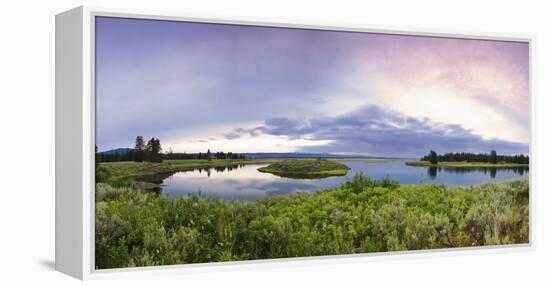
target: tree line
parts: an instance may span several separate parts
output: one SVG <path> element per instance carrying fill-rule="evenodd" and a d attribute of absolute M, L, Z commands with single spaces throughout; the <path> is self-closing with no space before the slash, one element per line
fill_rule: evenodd
<path fill-rule="evenodd" d="M 231 159 L 235 160 L 242 159 L 246 159 L 246 155 L 242 154 L 230 152 L 218 152 L 214 153 L 209 150 L 205 153 L 201 152 L 197 153 L 175 153 L 169 152 L 163 155 L 168 159 L 179 160 L 202 160 L 223 159 Z"/>
<path fill-rule="evenodd" d="M 201 160 L 224 159 L 231 159 L 235 160 L 240 159 L 246 159 L 246 155 L 242 154 L 230 152 L 211 152 L 209 148 L 205 153 L 201 152 L 197 153 L 174 153 L 171 148 L 166 152 L 162 154 L 162 147 L 159 139 L 152 137 L 146 144 L 142 136 L 136 136 L 135 145 L 133 149 L 126 150 L 122 152 L 102 153 L 97 153 L 97 146 L 96 149 L 96 162 L 113 162 L 124 161 L 147 162 L 161 162 L 164 160 Z"/>
<path fill-rule="evenodd" d="M 493 150 L 488 154 L 484 153 L 480 153 L 478 154 L 461 152 L 459 153 L 446 153 L 443 155 L 438 155 L 435 151 L 431 150 L 429 154 L 422 157 L 421 160 L 424 161 L 428 161 L 432 164 L 437 164 L 437 162 L 480 162 L 496 164 L 499 162 L 515 163 L 520 164 L 529 164 L 529 157 L 522 154 L 518 155 L 497 155 L 497 151 Z"/>

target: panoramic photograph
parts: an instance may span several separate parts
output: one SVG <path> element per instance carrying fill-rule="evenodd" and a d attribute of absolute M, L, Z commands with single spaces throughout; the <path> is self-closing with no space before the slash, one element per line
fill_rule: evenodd
<path fill-rule="evenodd" d="M 529 42 L 524 42 L 243 25 L 96 16 L 95 21 L 95 269 L 102 269 L 389 252 L 529 244 L 529 152 L 530 148 L 529 73 Z"/>

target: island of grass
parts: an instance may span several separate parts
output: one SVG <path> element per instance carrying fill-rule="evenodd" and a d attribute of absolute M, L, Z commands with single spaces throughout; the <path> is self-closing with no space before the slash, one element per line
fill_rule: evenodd
<path fill-rule="evenodd" d="M 342 176 L 346 175 L 349 168 L 344 164 L 332 160 L 322 159 L 314 159 L 304 160 L 288 159 L 280 162 L 273 163 L 266 167 L 259 168 L 258 171 L 266 173 L 270 173 L 281 177 L 296 178 L 324 178 L 334 176 Z"/>
<path fill-rule="evenodd" d="M 451 162 L 441 161 L 433 164 L 428 161 L 409 161 L 404 163 L 409 166 L 430 167 L 438 167 L 461 168 L 508 168 L 525 167 L 529 167 L 529 164 L 510 163 L 504 162 L 499 162 L 495 164 L 486 162 Z"/>

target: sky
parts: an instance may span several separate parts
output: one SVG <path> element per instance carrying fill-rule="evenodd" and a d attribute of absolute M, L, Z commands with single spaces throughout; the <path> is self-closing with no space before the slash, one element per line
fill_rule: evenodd
<path fill-rule="evenodd" d="M 100 151 L 123 147 L 132 147 L 136 136 L 159 138 L 164 150 L 192 153 L 206 150 L 232 152 L 307 152 L 358 155 L 414 157 L 424 155 L 432 149 L 438 152 L 465 152 L 486 153 L 493 149 L 502 154 L 527 154 L 529 149 L 529 48 L 528 43 L 335 31 L 214 24 L 105 17 L 96 17 L 96 142 Z"/>

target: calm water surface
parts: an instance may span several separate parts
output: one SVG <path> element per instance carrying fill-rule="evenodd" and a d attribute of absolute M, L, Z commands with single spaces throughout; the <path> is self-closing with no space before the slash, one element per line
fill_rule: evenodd
<path fill-rule="evenodd" d="M 334 177 L 319 179 L 299 179 L 283 178 L 272 174 L 258 172 L 258 168 L 266 166 L 268 164 L 254 164 L 231 168 L 216 168 L 179 172 L 163 180 L 162 191 L 174 197 L 195 193 L 201 193 L 202 195 L 230 200 L 254 200 L 260 197 L 297 192 L 310 192 L 337 187 L 348 178 L 352 178 L 357 173 L 362 172 L 372 178 L 378 179 L 386 177 L 396 180 L 403 184 L 422 184 L 443 183 L 448 185 L 461 186 L 475 185 L 487 182 L 499 182 L 528 176 L 528 168 L 472 168 L 462 169 L 452 168 L 416 167 L 403 165 L 406 160 L 392 160 L 384 163 L 368 163 L 357 161 L 341 161 L 351 168 L 346 177 Z"/>

